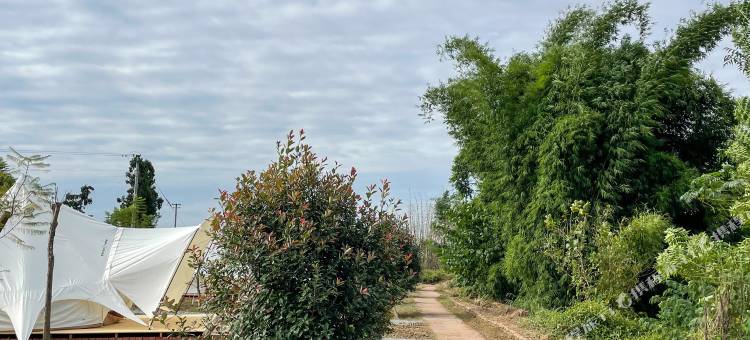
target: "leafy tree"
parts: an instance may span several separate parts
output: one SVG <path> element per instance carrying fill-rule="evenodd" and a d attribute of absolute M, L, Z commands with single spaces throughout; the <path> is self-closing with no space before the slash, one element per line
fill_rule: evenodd
<path fill-rule="evenodd" d="M 63 202 L 62 203 L 67 206 L 72 208 L 82 213 L 86 212 L 85 211 L 85 207 L 94 201 L 89 197 L 94 190 L 93 186 L 87 185 L 83 185 L 80 190 L 80 194 L 67 193 Z"/>
<path fill-rule="evenodd" d="M 221 211 L 214 213 L 213 238 L 216 255 L 203 264 L 206 289 L 205 310 L 216 317 L 210 325 L 236 339 L 372 339 L 381 337 L 388 326 L 392 307 L 412 289 L 418 280 L 419 263 L 416 242 L 407 230 L 406 218 L 398 215 L 398 202 L 389 196 L 389 184 L 386 180 L 380 187 L 370 186 L 363 197 L 353 191 L 356 170 L 340 174 L 338 165 L 331 168 L 305 144 L 303 134 L 297 140 L 291 132 L 287 141 L 278 145 L 278 160 L 261 173 L 251 171 L 239 176 L 234 192 L 220 192 Z"/>
<path fill-rule="evenodd" d="M 503 249 L 497 242 L 493 242 L 494 233 L 496 229 L 495 222 L 484 206 L 474 201 L 459 205 L 452 209 L 446 210 L 439 209 L 440 205 L 446 203 L 446 195 L 436 203 L 439 218 L 439 222 L 436 226 L 437 230 L 443 237 L 444 241 L 439 253 L 444 267 L 454 274 L 456 282 L 469 288 L 473 293 L 482 294 L 488 291 L 501 291 L 508 294 L 500 298 L 510 297 L 515 292 L 505 280 L 502 274 L 502 262 L 497 260 L 501 258 Z"/>
<path fill-rule="evenodd" d="M 24 242 L 24 238 L 30 235 L 49 235 L 47 249 L 48 264 L 46 275 L 45 307 L 43 331 L 43 339 L 51 340 L 51 322 L 52 284 L 54 268 L 54 258 L 53 247 L 61 204 L 54 197 L 56 193 L 51 190 L 54 185 L 39 185 L 39 178 L 31 176 L 31 171 L 45 169 L 49 166 L 45 161 L 49 156 L 34 155 L 26 156 L 19 153 L 11 148 L 12 153 L 8 157 L 16 166 L 9 172 L 19 179 L 11 192 L 6 192 L 0 199 L 0 228 L 3 232 L 1 238 L 7 237 L 22 248 L 32 248 Z M 52 214 L 51 223 L 40 222 L 35 218 L 44 214 Z M 3 162 L 0 167 L 4 171 L 8 171 L 7 165 Z M 46 209 L 42 206 L 50 204 L 50 207 Z"/>
<path fill-rule="evenodd" d="M 0 195 L 4 194 L 11 187 L 16 180 L 11 176 L 10 171 L 6 163 L 1 156 L 0 158 Z"/>
<path fill-rule="evenodd" d="M 115 208 L 112 213 L 107 212 L 106 215 L 105 222 L 109 224 L 121 227 L 152 228 L 156 222 L 156 216 L 147 214 L 146 211 L 146 205 L 144 197 L 137 197 L 130 206 L 122 208 Z"/>
<path fill-rule="evenodd" d="M 746 8 L 737 8 L 738 14 L 741 18 L 740 24 L 732 28 L 732 37 L 736 48 L 728 48 L 725 63 L 732 64 L 739 66 L 750 78 L 750 11 Z"/>
<path fill-rule="evenodd" d="M 45 225 L 33 221 L 43 210 L 41 204 L 52 204 L 51 198 L 53 194 L 50 185 L 42 185 L 38 177 L 32 176 L 32 172 L 46 169 L 49 165 L 45 163 L 48 156 L 33 155 L 25 156 L 11 149 L 12 154 L 6 157 L 13 163 L 13 167 L 9 167 L 3 162 L 4 173 L 8 175 L 11 179 L 18 178 L 17 189 L 13 191 L 4 193 L 0 198 L 0 230 L 3 238 L 7 237 L 22 247 L 29 247 L 23 239 L 28 235 L 40 235 L 46 233 Z M 31 196 L 38 197 L 39 201 L 29 200 Z M 11 187 L 16 184 L 14 179 Z M 13 216 L 17 217 L 11 220 Z"/>
<path fill-rule="evenodd" d="M 125 196 L 118 198 L 117 202 L 120 203 L 120 210 L 126 209 L 133 205 L 133 194 L 137 192 L 137 197 L 143 198 L 143 207 L 130 210 L 136 213 L 136 220 L 141 221 L 136 223 L 136 226 L 143 227 L 142 223 L 151 223 L 146 226 L 154 226 L 160 217 L 159 212 L 163 203 L 163 199 L 159 197 L 155 183 L 155 169 L 150 161 L 142 158 L 141 155 L 134 155 L 129 164 L 129 168 L 126 174 L 126 184 L 130 186 Z M 136 182 L 136 170 L 138 171 L 137 181 L 138 189 L 135 188 Z"/>
<path fill-rule="evenodd" d="M 576 199 L 590 202 L 590 214 L 595 217 L 607 211 L 613 222 L 644 208 L 669 214 L 675 224 L 705 230 L 704 208 L 678 199 L 700 171 L 715 171 L 722 165 L 716 154 L 731 134 L 734 102 L 728 92 L 715 81 L 692 68 L 741 18 L 738 13 L 750 5 L 747 1 L 726 6 L 716 5 L 682 24 L 670 40 L 652 46 L 645 43 L 651 23 L 646 6 L 633 0 L 615 1 L 601 13 L 585 7 L 573 8 L 552 25 L 536 51 L 514 54 L 506 60 L 498 60 L 488 46 L 468 37 L 449 38 L 439 50 L 441 56 L 454 62 L 458 75 L 426 90 L 421 103 L 425 118 L 430 121 L 440 114 L 459 147 L 451 179 L 462 200 L 451 208 L 459 213 L 468 207 L 485 215 L 455 213 L 454 230 L 445 237 L 448 245 L 464 246 L 461 239 L 478 241 L 486 251 L 469 254 L 460 272 L 473 273 L 464 283 L 496 298 L 517 293 L 525 303 L 551 306 L 570 302 L 570 279 L 550 257 L 540 256 L 548 232 L 544 223 L 547 216 L 558 221 Z M 622 25 L 634 26 L 639 34 L 635 37 L 619 32 Z M 491 221 L 480 228 L 470 222 L 476 220 Z"/>

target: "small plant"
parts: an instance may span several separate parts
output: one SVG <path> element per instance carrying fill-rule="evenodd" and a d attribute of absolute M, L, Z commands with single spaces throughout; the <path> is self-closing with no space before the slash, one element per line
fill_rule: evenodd
<path fill-rule="evenodd" d="M 389 196 L 389 183 L 385 180 L 380 187 L 371 185 L 363 197 L 352 190 L 357 174 L 355 170 L 342 174 L 339 166 L 328 167 L 325 159 L 319 158 L 304 141 L 303 133 L 297 139 L 291 132 L 286 142 L 278 144 L 278 159 L 261 173 L 251 171 L 239 176 L 234 192 L 220 192 L 221 210 L 215 213 L 212 233 L 216 254 L 202 265 L 206 290 L 205 310 L 217 316 L 209 323 L 209 329 L 219 329 L 231 339 L 379 339 L 388 329 L 391 309 L 417 284 L 419 268 L 418 247 L 406 228 L 406 218 L 399 215 L 399 202 Z"/>

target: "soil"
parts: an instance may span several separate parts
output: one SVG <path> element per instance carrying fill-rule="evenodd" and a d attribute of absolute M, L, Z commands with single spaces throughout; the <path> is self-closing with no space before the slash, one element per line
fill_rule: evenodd
<path fill-rule="evenodd" d="M 463 340 L 486 339 L 478 331 L 472 328 L 450 311 L 438 301 L 440 294 L 436 290 L 434 285 L 423 285 L 417 292 L 414 297 L 414 303 L 419 308 L 421 316 L 432 331 L 434 338 L 440 340 L 450 340 L 454 339 L 459 340 Z"/>
<path fill-rule="evenodd" d="M 528 313 L 524 310 L 515 308 L 505 304 L 483 300 L 474 300 L 457 297 L 451 289 L 439 289 L 434 285 L 422 285 L 398 306 L 394 310 L 397 317 L 392 321 L 391 332 L 384 338 L 389 340 L 438 339 L 458 339 L 462 340 L 485 339 L 514 340 L 547 339 L 544 335 L 522 326 Z"/>

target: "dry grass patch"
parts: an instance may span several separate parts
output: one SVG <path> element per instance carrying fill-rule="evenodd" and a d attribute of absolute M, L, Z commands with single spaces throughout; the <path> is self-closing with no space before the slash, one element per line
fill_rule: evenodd
<path fill-rule="evenodd" d="M 394 307 L 393 311 L 395 319 L 421 319 L 421 313 L 418 308 L 415 304 L 413 298 L 406 298 L 398 305 Z"/>
<path fill-rule="evenodd" d="M 432 332 L 422 319 L 422 315 L 419 309 L 416 305 L 413 297 L 409 296 L 403 300 L 393 310 L 393 317 L 389 331 L 384 338 L 389 339 L 410 339 L 421 340 L 434 339 Z"/>
<path fill-rule="evenodd" d="M 423 340 L 434 339 L 433 335 L 430 330 L 428 326 L 423 323 L 415 323 L 411 324 L 407 324 L 391 325 L 388 334 L 386 334 L 385 338 L 394 339 L 408 339 Z"/>

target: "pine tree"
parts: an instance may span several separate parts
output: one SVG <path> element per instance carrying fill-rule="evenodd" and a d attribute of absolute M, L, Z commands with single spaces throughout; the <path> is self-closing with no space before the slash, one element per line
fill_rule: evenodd
<path fill-rule="evenodd" d="M 151 226 L 155 225 L 160 216 L 159 213 L 163 203 L 163 199 L 159 197 L 155 183 L 155 169 L 150 161 L 142 158 L 141 155 L 134 155 L 129 164 L 129 168 L 126 174 L 126 184 L 130 186 L 125 196 L 118 198 L 117 202 L 120 203 L 120 209 L 125 209 L 133 205 L 134 200 L 132 195 L 136 192 L 138 197 L 143 198 L 143 205 L 142 209 L 138 209 L 136 220 L 141 221 L 148 221 Z M 138 187 L 136 191 L 136 170 L 138 171 L 137 182 Z M 137 225 L 142 227 L 144 225 Z"/>

